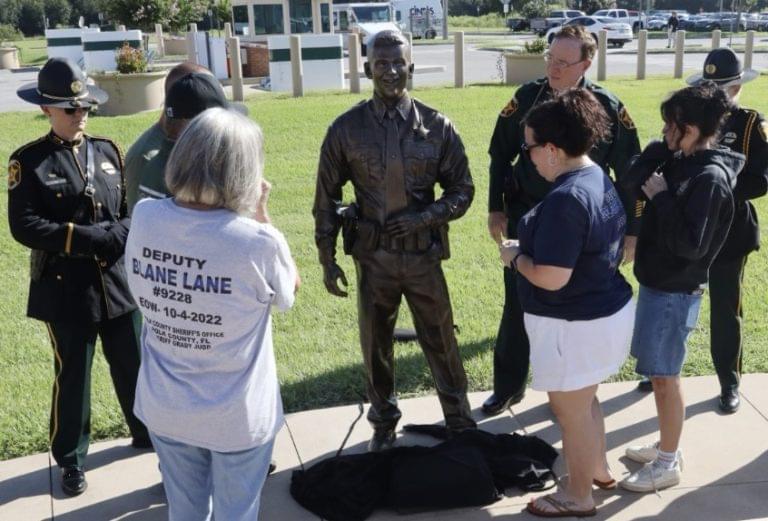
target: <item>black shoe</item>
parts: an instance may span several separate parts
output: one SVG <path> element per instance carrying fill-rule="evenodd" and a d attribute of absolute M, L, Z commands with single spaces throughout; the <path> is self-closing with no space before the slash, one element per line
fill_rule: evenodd
<path fill-rule="evenodd" d="M 268 475 L 272 474 L 276 469 L 277 467 L 277 465 L 275 460 L 271 460 L 270 464 L 269 464 L 267 476 Z"/>
<path fill-rule="evenodd" d="M 76 496 L 81 494 L 87 489 L 87 483 L 82 467 L 76 466 L 62 467 L 62 477 L 61 486 L 64 493 L 70 496 Z"/>
<path fill-rule="evenodd" d="M 150 438 L 138 437 L 134 437 L 132 440 L 131 445 L 133 448 L 140 449 L 152 449 L 153 447 L 152 443 Z"/>
<path fill-rule="evenodd" d="M 396 436 L 394 429 L 376 429 L 370 441 L 368 447 L 368 452 L 378 452 L 392 448 L 395 444 Z"/>
<path fill-rule="evenodd" d="M 645 378 L 641 380 L 640 380 L 637 386 L 638 391 L 641 392 L 647 393 L 648 392 L 653 392 L 653 387 L 652 382 L 649 378 Z"/>
<path fill-rule="evenodd" d="M 722 391 L 719 400 L 719 409 L 723 412 L 729 414 L 735 413 L 740 408 L 740 398 L 738 389 L 728 389 Z"/>
<path fill-rule="evenodd" d="M 485 415 L 490 416 L 498 415 L 511 406 L 521 402 L 525 394 L 525 390 L 506 398 L 502 398 L 494 392 L 488 399 L 486 399 L 482 405 L 482 411 Z"/>

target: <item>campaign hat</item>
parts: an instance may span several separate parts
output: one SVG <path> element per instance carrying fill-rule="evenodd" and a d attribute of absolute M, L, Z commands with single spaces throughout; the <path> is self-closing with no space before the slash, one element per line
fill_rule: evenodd
<path fill-rule="evenodd" d="M 705 60 L 702 73 L 698 73 L 691 76 L 686 80 L 689 85 L 693 85 L 706 80 L 713 81 L 721 87 L 725 87 L 733 85 L 740 85 L 753 80 L 759 75 L 758 71 L 750 69 L 744 70 L 742 63 L 734 51 L 728 48 L 718 48 L 709 52 Z"/>
<path fill-rule="evenodd" d="M 107 101 L 108 95 L 105 91 L 89 83 L 86 75 L 73 61 L 67 58 L 55 57 L 48 60 L 38 74 L 37 82 L 24 85 L 17 90 L 17 95 L 25 101 L 38 105 L 66 108 L 72 108 L 96 106 Z"/>

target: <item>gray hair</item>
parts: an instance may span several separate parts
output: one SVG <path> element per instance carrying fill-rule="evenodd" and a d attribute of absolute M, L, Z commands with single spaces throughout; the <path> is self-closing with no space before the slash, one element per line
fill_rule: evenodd
<path fill-rule="evenodd" d="M 180 136 L 172 150 L 165 171 L 165 182 L 171 193 L 182 202 L 203 204 L 229 209 L 239 214 L 250 215 L 254 213 L 260 196 L 264 161 L 262 131 L 256 123 L 239 113 L 221 108 L 210 108 L 195 117 Z"/>

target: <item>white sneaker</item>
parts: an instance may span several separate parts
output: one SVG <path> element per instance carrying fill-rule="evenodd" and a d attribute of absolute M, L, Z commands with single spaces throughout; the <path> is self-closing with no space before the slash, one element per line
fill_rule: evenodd
<path fill-rule="evenodd" d="M 655 461 L 658 455 L 658 448 L 659 442 L 654 442 L 656 443 L 645 445 L 637 445 L 629 446 L 625 451 L 626 457 L 633 461 L 640 463 L 649 463 Z"/>
<path fill-rule="evenodd" d="M 639 470 L 621 481 L 620 485 L 625 489 L 636 492 L 654 492 L 677 485 L 680 481 L 681 471 L 681 462 L 679 458 L 672 469 L 667 469 L 655 462 L 646 464 Z"/>

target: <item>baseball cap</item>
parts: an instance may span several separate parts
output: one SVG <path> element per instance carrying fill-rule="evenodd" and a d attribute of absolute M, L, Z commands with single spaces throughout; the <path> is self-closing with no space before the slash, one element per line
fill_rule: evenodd
<path fill-rule="evenodd" d="M 191 119 L 209 108 L 219 107 L 227 109 L 231 107 L 218 80 L 210 74 L 204 73 L 189 73 L 176 81 L 169 90 L 165 100 L 165 116 L 172 119 Z"/>

